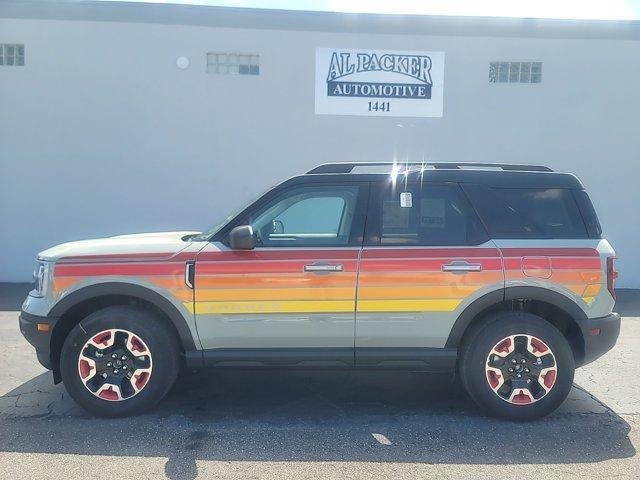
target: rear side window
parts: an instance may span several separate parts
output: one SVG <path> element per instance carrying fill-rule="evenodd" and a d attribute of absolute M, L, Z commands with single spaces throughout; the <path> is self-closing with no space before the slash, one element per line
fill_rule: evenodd
<path fill-rule="evenodd" d="M 488 231 L 492 238 L 528 239 L 550 239 L 591 238 L 588 233 L 580 209 L 570 189 L 499 188 L 473 185 L 465 185 L 464 189 L 469 195 Z"/>
<path fill-rule="evenodd" d="M 396 185 L 386 186 L 382 192 L 378 201 L 379 221 L 379 244 L 384 245 L 452 246 L 465 245 L 475 245 L 485 242 L 487 238 L 475 213 L 468 203 L 458 184 L 440 184 L 400 183 Z"/>

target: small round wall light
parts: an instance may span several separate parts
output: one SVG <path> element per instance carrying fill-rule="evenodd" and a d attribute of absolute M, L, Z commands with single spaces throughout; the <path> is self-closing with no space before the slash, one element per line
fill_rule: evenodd
<path fill-rule="evenodd" d="M 179 56 L 176 61 L 176 65 L 178 68 L 183 70 L 188 68 L 190 64 L 190 62 L 188 58 L 183 56 Z"/>

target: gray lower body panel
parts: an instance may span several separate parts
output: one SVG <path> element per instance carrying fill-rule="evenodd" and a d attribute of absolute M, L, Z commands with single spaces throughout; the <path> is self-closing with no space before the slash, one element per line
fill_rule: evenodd
<path fill-rule="evenodd" d="M 187 365 L 196 368 L 206 367 L 225 368 L 352 368 L 375 369 L 406 369 L 429 372 L 454 372 L 457 358 L 457 349 L 427 348 L 355 348 L 321 348 L 226 348 L 186 352 Z"/>
<path fill-rule="evenodd" d="M 453 348 L 356 348 L 356 366 L 360 368 L 383 368 L 414 369 L 419 371 L 438 372 L 454 371 L 456 366 L 457 356 L 457 349 Z"/>
<path fill-rule="evenodd" d="M 353 345 L 355 318 L 355 313 L 271 313 L 269 314 L 200 314 L 196 316 L 199 335 L 203 348 L 214 350 L 245 350 L 294 349 L 348 348 L 353 355 Z"/>

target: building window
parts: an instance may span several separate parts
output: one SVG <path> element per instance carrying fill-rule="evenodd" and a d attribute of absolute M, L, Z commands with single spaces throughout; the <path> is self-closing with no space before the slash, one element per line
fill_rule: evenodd
<path fill-rule="evenodd" d="M 222 74 L 259 75 L 259 55 L 255 54 L 227 53 L 207 53 L 207 73 Z"/>
<path fill-rule="evenodd" d="M 24 52 L 24 44 L 0 44 L 0 65 L 5 66 L 24 66 L 25 57 Z"/>
<path fill-rule="evenodd" d="M 542 73 L 542 62 L 491 62 L 489 69 L 489 83 L 541 83 Z"/>

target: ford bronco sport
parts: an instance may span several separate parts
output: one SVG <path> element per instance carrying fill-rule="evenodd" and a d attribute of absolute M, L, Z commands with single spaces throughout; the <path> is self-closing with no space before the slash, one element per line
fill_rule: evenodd
<path fill-rule="evenodd" d="M 190 367 L 262 367 L 385 368 L 457 373 L 470 396 L 490 414 L 521 421 L 546 416 L 564 401 L 572 385 L 575 368 L 596 359 L 615 345 L 620 329 L 620 316 L 611 312 L 614 305 L 614 251 L 604 238 L 590 200 L 578 178 L 539 166 L 483 164 L 405 164 L 341 163 L 322 165 L 277 186 L 222 225 L 202 234 L 185 232 L 131 235 L 68 243 L 43 251 L 37 257 L 36 284 L 21 308 L 20 327 L 42 363 L 82 407 L 100 416 L 130 415 L 151 407 L 169 391 L 183 362 Z"/>

